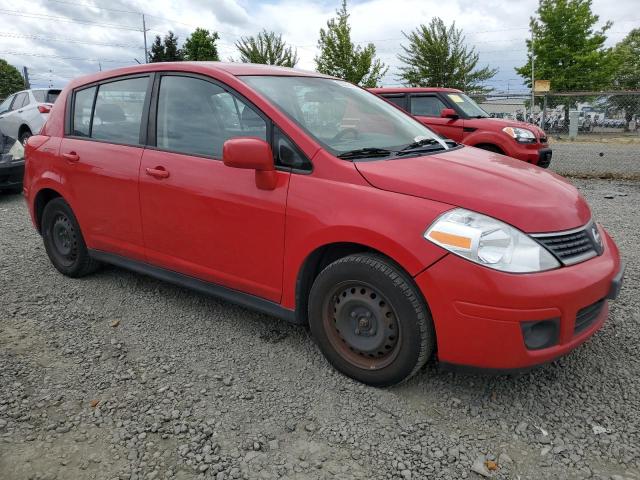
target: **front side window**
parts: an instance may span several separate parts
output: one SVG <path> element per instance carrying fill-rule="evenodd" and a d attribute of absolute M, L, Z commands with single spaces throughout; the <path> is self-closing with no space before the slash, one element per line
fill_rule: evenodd
<path fill-rule="evenodd" d="M 9 110 L 12 102 L 14 98 L 13 94 L 12 96 L 7 97 L 1 104 L 0 102 L 0 113 L 3 113 Z"/>
<path fill-rule="evenodd" d="M 217 85 L 206 80 L 190 77 L 168 75 L 161 78 L 158 101 L 156 124 L 156 147 L 172 151 L 196 155 L 212 156 L 216 158 L 222 158 L 222 149 L 225 141 L 234 137 L 256 137 L 266 140 L 267 125 L 264 119 L 243 101 Z"/>
<path fill-rule="evenodd" d="M 141 77 L 110 82 L 99 86 L 94 109 L 91 137 L 96 139 L 133 145 L 140 144 L 140 129 L 145 97 L 149 81 L 148 77 Z"/>
<path fill-rule="evenodd" d="M 72 135 L 76 136 L 89 137 L 90 135 L 91 121 L 91 115 L 96 89 L 96 87 L 91 87 L 75 92 L 74 103 Z"/>
<path fill-rule="evenodd" d="M 440 117 L 441 111 L 448 107 L 436 96 L 417 96 L 411 98 L 411 114 L 419 116 Z"/>
<path fill-rule="evenodd" d="M 457 107 L 463 111 L 468 117 L 483 118 L 488 118 L 489 114 L 482 109 L 477 103 L 465 94 L 461 93 L 450 93 L 446 95 L 451 101 L 455 103 Z"/>
<path fill-rule="evenodd" d="M 339 155 L 353 150 L 375 148 L 389 150 L 409 145 L 421 139 L 440 139 L 437 135 L 417 121 L 379 97 L 347 82 L 328 78 L 284 76 L 242 76 L 242 80 L 268 99 L 284 113 L 333 154 Z"/>

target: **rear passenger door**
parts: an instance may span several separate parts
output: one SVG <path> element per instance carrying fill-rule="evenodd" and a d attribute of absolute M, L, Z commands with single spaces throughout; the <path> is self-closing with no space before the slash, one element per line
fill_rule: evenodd
<path fill-rule="evenodd" d="M 152 81 L 150 74 L 116 78 L 97 84 L 83 87 L 73 92 L 68 113 L 65 137 L 62 141 L 58 166 L 71 192 L 71 205 L 79 221 L 89 248 L 144 260 L 144 251 L 140 217 L 138 175 L 146 133 L 146 117 L 143 113 L 148 104 Z"/>
<path fill-rule="evenodd" d="M 437 94 L 418 94 L 410 96 L 410 113 L 424 124 L 443 136 L 459 142 L 462 141 L 463 135 L 464 120 L 460 118 L 443 118 L 440 116 L 443 109 L 450 108 Z"/>
<path fill-rule="evenodd" d="M 234 137 L 256 137 L 269 141 L 271 134 L 270 121 L 246 100 L 220 83 L 206 77 L 184 74 L 173 73 L 161 75 L 156 81 L 149 119 L 149 145 L 144 153 L 140 170 L 140 191 L 142 220 L 148 260 L 155 265 L 278 302 L 281 294 L 286 196 L 290 172 L 277 170 L 278 181 L 275 190 L 261 190 L 256 187 L 255 171 L 228 167 L 222 163 L 222 149 L 225 141 Z"/>

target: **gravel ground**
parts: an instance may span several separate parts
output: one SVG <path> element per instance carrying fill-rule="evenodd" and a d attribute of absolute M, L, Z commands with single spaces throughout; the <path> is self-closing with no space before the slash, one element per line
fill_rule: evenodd
<path fill-rule="evenodd" d="M 591 143 L 583 142 L 566 142 L 554 142 L 551 146 L 553 153 L 551 169 L 559 173 L 567 175 L 596 175 L 633 176 L 635 180 L 640 179 L 640 143 L 621 144 L 598 142 Z"/>
<path fill-rule="evenodd" d="M 432 363 L 404 386 L 377 390 L 357 383 L 335 372 L 324 360 L 305 329 L 117 268 L 106 268 L 89 278 L 74 281 L 58 274 L 49 263 L 37 234 L 33 231 L 21 196 L 0 196 L 0 450 L 0 478 L 5 479 L 277 479 L 361 479 L 482 478 L 476 471 L 499 478 L 557 478 L 640 479 L 640 251 L 638 247 L 640 183 L 599 181 L 576 181 L 593 206 L 595 216 L 613 233 L 629 263 L 622 296 L 613 304 L 609 321 L 593 339 L 567 357 L 520 377 L 487 377 L 442 372 Z"/>

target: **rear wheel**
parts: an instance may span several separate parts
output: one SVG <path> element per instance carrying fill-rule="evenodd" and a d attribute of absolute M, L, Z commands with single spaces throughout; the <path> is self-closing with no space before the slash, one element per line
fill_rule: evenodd
<path fill-rule="evenodd" d="M 90 257 L 77 221 L 69 205 L 61 198 L 55 198 L 46 205 L 42 218 L 42 235 L 45 248 L 50 260 L 57 270 L 67 276 L 76 278 L 81 277 L 93 272 L 99 267 L 99 263 Z"/>
<path fill-rule="evenodd" d="M 309 314 L 311 332 L 325 356 L 336 369 L 357 380 L 373 386 L 387 386 L 399 383 L 409 378 L 419 370 L 433 353 L 435 338 L 432 320 L 425 302 L 409 276 L 396 264 L 382 256 L 369 254 L 354 254 L 338 260 L 326 267 L 316 278 L 310 293 Z"/>
<path fill-rule="evenodd" d="M 20 134 L 19 139 L 20 143 L 24 146 L 25 146 L 27 141 L 30 136 L 32 136 L 32 132 L 27 128 Z"/>

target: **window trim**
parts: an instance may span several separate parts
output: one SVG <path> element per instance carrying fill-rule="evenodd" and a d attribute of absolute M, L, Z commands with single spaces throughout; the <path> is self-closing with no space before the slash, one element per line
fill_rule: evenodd
<path fill-rule="evenodd" d="M 199 154 L 173 150 L 157 146 L 157 142 L 156 133 L 160 82 L 163 77 L 169 76 L 186 77 L 205 81 L 217 86 L 226 92 L 237 97 L 241 100 L 265 121 L 266 127 L 266 140 L 273 150 L 273 123 L 269 117 L 243 95 L 227 85 L 211 77 L 205 75 L 188 72 L 178 71 L 163 71 L 157 73 L 153 86 L 151 102 L 148 110 L 147 127 L 147 139 L 146 148 L 152 150 L 187 156 L 210 159 L 222 162 L 222 158 L 218 158 L 213 155 Z"/>
<path fill-rule="evenodd" d="M 145 148 L 146 144 L 147 123 L 148 117 L 147 113 L 151 94 L 151 89 L 156 73 L 154 72 L 141 72 L 139 73 L 114 77 L 85 84 L 77 87 L 72 90 L 69 95 L 71 100 L 67 102 L 67 107 L 65 113 L 64 138 L 68 138 L 117 145 L 128 146 L 138 148 Z M 139 144 L 134 144 L 123 142 L 116 142 L 111 140 L 97 139 L 92 137 L 93 129 L 93 122 L 97 97 L 101 85 L 127 80 L 148 77 L 149 80 L 146 89 L 140 121 Z M 89 136 L 85 136 L 73 135 L 73 117 L 75 109 L 76 95 L 79 92 L 93 87 L 96 87 L 92 104 L 90 122 Z"/>

